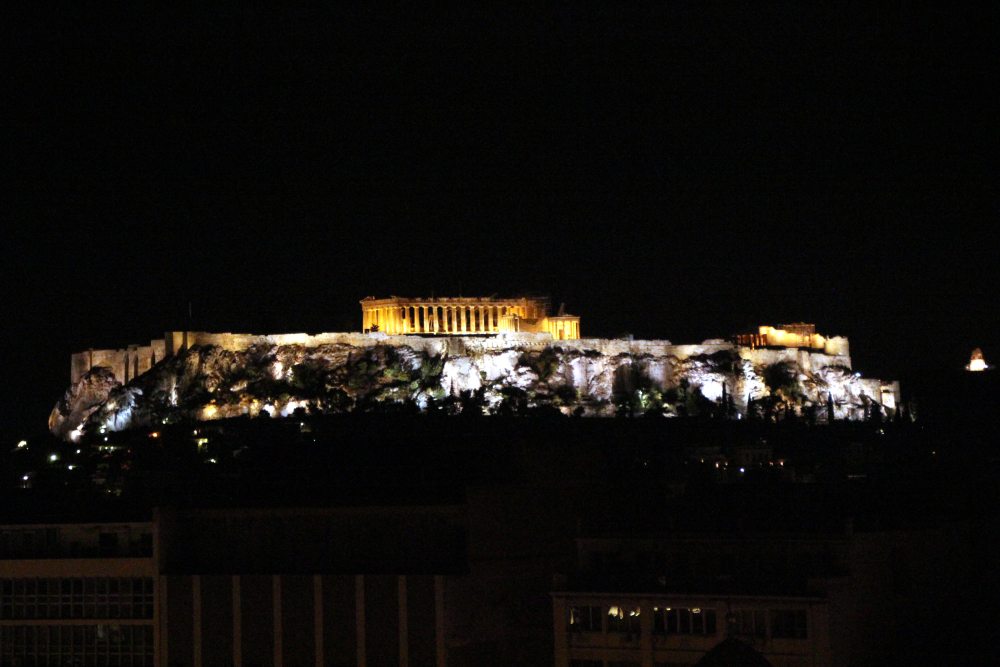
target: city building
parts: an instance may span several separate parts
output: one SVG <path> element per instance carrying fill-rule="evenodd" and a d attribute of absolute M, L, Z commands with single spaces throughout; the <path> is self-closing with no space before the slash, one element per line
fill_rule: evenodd
<path fill-rule="evenodd" d="M 444 664 L 443 576 L 463 569 L 464 531 L 455 508 L 445 506 L 318 509 L 240 509 L 157 512 L 151 522 L 0 525 L 0 665 L 110 665 L 136 667 L 285 666 L 353 666 L 399 665 L 434 667 Z"/>
<path fill-rule="evenodd" d="M 0 665 L 124 665 L 143 667 L 155 665 L 161 616 L 156 592 L 158 579 L 153 543 L 153 526 L 149 523 L 86 523 L 74 524 L 0 525 Z"/>
<path fill-rule="evenodd" d="M 854 533 L 849 526 L 843 533 L 788 533 L 784 534 L 680 533 L 667 537 L 640 534 L 578 538 L 578 572 L 558 582 L 552 595 L 556 667 L 654 667 L 695 664 L 728 637 L 749 645 L 775 667 L 819 667 L 854 664 L 877 655 L 896 626 L 889 608 L 893 536 L 882 532 Z"/>

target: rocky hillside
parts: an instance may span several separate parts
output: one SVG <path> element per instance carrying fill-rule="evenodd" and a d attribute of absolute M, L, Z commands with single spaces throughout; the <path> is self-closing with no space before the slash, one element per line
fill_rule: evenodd
<path fill-rule="evenodd" d="M 689 347 L 654 341 L 610 345 L 608 341 L 532 344 L 407 343 L 407 339 L 373 338 L 370 344 L 281 345 L 263 342 L 239 351 L 212 345 L 195 346 L 165 360 L 123 386 L 103 367 L 92 368 L 55 406 L 48 422 L 52 433 L 73 440 L 89 429 L 123 430 L 177 421 L 219 419 L 243 416 L 290 416 L 301 410 L 308 414 L 353 411 L 480 411 L 487 414 L 520 414 L 556 410 L 566 415 L 599 416 L 655 414 L 666 416 L 702 416 L 776 419 L 793 414 L 810 420 L 862 419 L 871 415 L 877 388 L 851 371 L 850 359 L 794 349 L 748 349 L 715 340 Z"/>

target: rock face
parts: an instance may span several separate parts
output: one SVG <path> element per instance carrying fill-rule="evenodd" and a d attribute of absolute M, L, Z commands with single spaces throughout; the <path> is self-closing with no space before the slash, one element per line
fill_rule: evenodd
<path fill-rule="evenodd" d="M 553 411 L 584 416 L 641 415 L 779 418 L 791 414 L 814 420 L 866 418 L 875 410 L 884 415 L 878 381 L 863 380 L 851 370 L 849 357 L 798 349 L 748 348 L 721 341 L 707 341 L 700 345 L 674 345 L 667 341 L 637 341 L 594 339 L 562 341 L 530 334 L 441 339 L 373 334 L 348 341 L 311 344 L 283 344 L 264 337 L 241 348 L 199 344 L 162 361 L 124 386 L 107 369 L 94 368 L 72 387 L 51 413 L 49 426 L 53 433 L 70 440 L 89 428 L 119 430 L 187 419 L 200 420 L 248 416 L 290 416 L 300 409 L 307 414 L 386 410 L 411 411 L 446 410 L 455 414 L 470 409 L 488 414 L 517 414 L 534 411 Z"/>
<path fill-rule="evenodd" d="M 49 416 L 48 425 L 50 432 L 59 437 L 70 440 L 78 439 L 84 424 L 94 412 L 105 405 L 112 392 L 122 386 L 109 368 L 98 366 L 83 375 L 80 380 L 67 390 L 63 397 L 56 405 Z"/>

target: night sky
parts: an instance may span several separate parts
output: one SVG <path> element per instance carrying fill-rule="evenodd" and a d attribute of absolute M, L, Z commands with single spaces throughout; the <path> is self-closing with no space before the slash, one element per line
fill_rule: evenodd
<path fill-rule="evenodd" d="M 974 345 L 997 363 L 998 107 L 997 15 L 920 6 L 835 3 L 805 11 L 792 5 L 677 3 L 583 8 L 575 2 L 543 10 L 462 8 L 434 15 L 410 3 L 319 12 L 209 9 L 194 14 L 138 8 L 95 15 L 72 5 L 51 13 L 4 10 L 4 181 L 2 246 L 4 375 L 0 429 L 5 435 L 43 431 L 48 412 L 68 385 L 70 352 L 145 342 L 172 328 L 269 332 L 359 330 L 361 298 L 367 295 L 471 295 L 545 293 L 581 317 L 584 336 L 649 336 L 691 343 L 785 321 L 814 321 L 821 332 L 849 336 L 856 367 L 868 375 L 915 380 L 964 365 Z"/>

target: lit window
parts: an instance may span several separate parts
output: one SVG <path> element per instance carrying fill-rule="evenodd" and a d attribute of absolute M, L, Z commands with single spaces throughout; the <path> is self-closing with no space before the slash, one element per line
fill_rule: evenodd
<path fill-rule="evenodd" d="M 640 611 L 639 607 L 618 605 L 620 606 L 612 606 L 608 608 L 607 631 L 610 633 L 621 633 L 631 635 L 638 635 L 640 632 Z"/>
<path fill-rule="evenodd" d="M 603 630 L 602 619 L 602 611 L 600 606 L 573 606 L 569 608 L 567 627 L 568 631 L 577 632 L 600 632 Z"/>
<path fill-rule="evenodd" d="M 655 634 L 678 634 L 715 635 L 717 627 L 716 609 L 695 607 L 691 608 L 663 607 L 655 607 L 653 614 L 653 630 Z"/>

